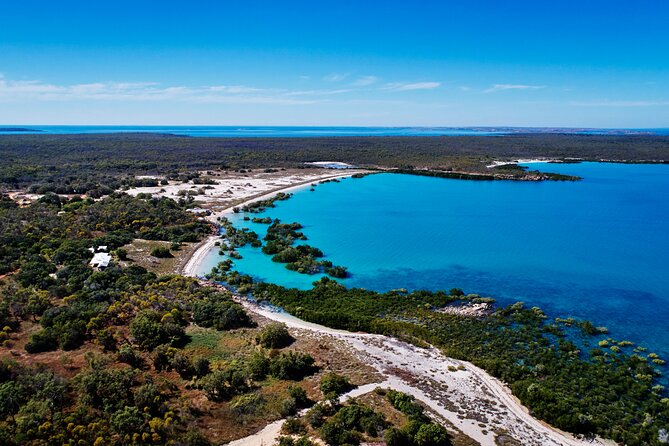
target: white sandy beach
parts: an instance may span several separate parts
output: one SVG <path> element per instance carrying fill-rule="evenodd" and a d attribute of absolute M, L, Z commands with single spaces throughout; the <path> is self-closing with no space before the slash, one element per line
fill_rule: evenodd
<path fill-rule="evenodd" d="M 179 191 L 193 191 L 203 188 L 204 194 L 196 195 L 195 200 L 203 206 L 213 212 L 220 213 L 235 203 L 250 199 L 258 199 L 262 194 L 273 193 L 298 185 L 316 183 L 325 179 L 343 177 L 367 171 L 360 169 L 328 169 L 312 167 L 314 168 L 296 169 L 281 171 L 274 169 L 269 173 L 263 170 L 247 171 L 243 173 L 233 172 L 214 172 L 214 175 L 209 175 L 205 172 L 200 172 L 202 176 L 214 180 L 216 184 L 206 185 L 171 181 L 166 185 L 147 187 L 137 187 L 128 189 L 126 193 L 135 196 L 140 193 L 147 193 L 157 197 L 167 197 L 177 200 L 179 196 Z"/>
<path fill-rule="evenodd" d="M 533 159 L 521 159 L 506 161 L 494 161 L 493 163 L 486 166 L 488 168 L 492 168 L 503 165 L 512 164 L 521 164 L 544 163 L 551 162 L 558 163 L 562 161 L 560 160 L 544 158 L 535 158 Z"/>
<path fill-rule="evenodd" d="M 505 385 L 471 363 L 446 357 L 436 348 L 422 349 L 387 336 L 356 333 L 333 329 L 303 321 L 286 313 L 263 308 L 243 300 L 239 300 L 248 310 L 272 320 L 284 323 L 301 335 L 319 338 L 326 337 L 345 343 L 366 363 L 374 367 L 384 376 L 385 380 L 377 384 L 370 384 L 352 391 L 341 399 L 358 396 L 371 391 L 376 387 L 390 388 L 410 394 L 428 406 L 436 416 L 448 421 L 464 433 L 484 446 L 495 446 L 495 433 L 505 433 L 519 440 L 525 446 L 600 446 L 616 444 L 608 441 L 597 439 L 592 441 L 579 439 L 546 425 L 531 416 Z M 230 443 L 236 446 L 252 446 L 269 445 L 279 433 L 283 421 L 276 421 L 255 435 Z M 449 366 L 461 369 L 456 371 L 449 371 Z"/>
<path fill-rule="evenodd" d="M 349 177 L 357 173 L 369 173 L 369 171 L 347 169 L 345 172 L 341 172 L 334 174 L 330 171 L 324 171 L 322 175 L 310 178 L 306 181 L 303 177 L 297 182 L 277 189 L 273 189 L 269 192 L 254 195 L 252 190 L 247 190 L 251 195 L 246 195 L 251 197 L 242 202 L 214 212 L 205 218 L 210 222 L 215 223 L 219 217 L 223 217 L 232 213 L 235 207 L 241 207 L 254 202 L 271 198 L 280 192 L 289 193 L 311 186 L 312 183 L 316 183 L 320 181 L 344 178 Z M 215 242 L 220 240 L 220 236 L 212 235 L 203 242 L 193 254 L 182 270 L 183 275 L 192 277 L 196 277 L 198 272 L 199 266 L 211 250 L 215 248 Z M 133 192 L 137 190 L 146 188 L 136 188 Z"/>

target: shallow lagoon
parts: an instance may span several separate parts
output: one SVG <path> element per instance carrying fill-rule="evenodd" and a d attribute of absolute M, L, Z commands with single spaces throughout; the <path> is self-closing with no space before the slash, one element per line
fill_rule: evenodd
<path fill-rule="evenodd" d="M 541 307 L 552 315 L 584 317 L 609 328 L 614 339 L 626 338 L 669 354 L 669 165 L 579 164 L 536 164 L 531 168 L 585 177 L 581 182 L 468 181 L 385 174 L 318 185 L 316 191 L 300 190 L 294 197 L 259 215 L 302 223 L 310 245 L 321 248 L 334 263 L 347 266 L 352 274 L 343 284 L 382 291 L 398 288 L 450 289 L 457 286 L 469 292 L 495 297 L 503 304 L 521 300 Z M 257 249 L 242 248 L 243 259 L 234 261 L 236 269 L 263 280 L 291 287 L 307 288 L 317 277 L 290 272 Z M 263 234 L 266 226 L 242 221 L 242 215 L 234 215 L 235 222 Z M 210 269 L 219 259 L 213 252 L 203 265 L 202 272 Z"/>

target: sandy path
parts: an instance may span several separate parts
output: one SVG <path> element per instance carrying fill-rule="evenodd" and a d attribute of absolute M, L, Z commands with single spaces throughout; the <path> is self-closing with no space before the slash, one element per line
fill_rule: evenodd
<path fill-rule="evenodd" d="M 234 212 L 234 207 L 241 207 L 254 202 L 271 198 L 280 192 L 287 193 L 293 192 L 302 189 L 320 181 L 344 178 L 349 177 L 358 173 L 371 173 L 371 171 L 357 169 L 355 170 L 348 170 L 344 173 L 341 173 L 314 178 L 267 192 L 252 197 L 243 202 L 214 213 L 206 217 L 209 222 L 216 223 L 219 217 L 223 217 Z M 215 242 L 221 239 L 216 235 L 212 235 L 205 240 L 192 255 L 182 269 L 181 274 L 187 276 L 196 277 L 200 265 L 210 251 L 214 248 Z"/>
<path fill-rule="evenodd" d="M 227 446 L 272 446 L 281 433 L 281 429 L 286 420 L 285 418 L 271 423 L 259 431 L 246 437 L 228 443 Z M 351 399 L 366 394 L 372 391 L 377 387 L 387 387 L 391 384 L 388 381 L 381 384 L 369 384 L 358 387 L 340 396 L 339 400 L 341 404 Z M 297 416 L 304 416 L 309 409 L 302 409 Z"/>
<path fill-rule="evenodd" d="M 241 302 L 248 310 L 273 320 L 285 323 L 290 327 L 302 331 L 301 336 L 323 337 L 327 336 L 347 343 L 363 361 L 372 366 L 385 376 L 385 382 L 354 390 L 350 396 L 356 396 L 371 390 L 377 386 L 392 388 L 410 394 L 427 405 L 438 415 L 449 421 L 464 433 L 485 446 L 495 446 L 495 432 L 505 432 L 527 446 L 560 446 L 609 445 L 614 443 L 602 440 L 588 441 L 579 439 L 544 424 L 531 416 L 505 385 L 471 363 L 446 357 L 436 348 L 422 349 L 386 336 L 350 332 L 332 329 L 304 321 L 283 312 L 278 312 L 243 301 Z M 457 367 L 463 370 L 448 371 L 448 366 Z M 257 443 L 242 443 L 249 446 Z"/>

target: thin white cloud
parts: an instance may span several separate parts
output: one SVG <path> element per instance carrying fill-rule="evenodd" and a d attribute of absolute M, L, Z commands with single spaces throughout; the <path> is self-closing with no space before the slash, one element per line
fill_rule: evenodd
<path fill-rule="evenodd" d="M 285 96 L 322 96 L 335 95 L 347 93 L 354 91 L 354 89 L 346 88 L 340 89 L 325 89 L 303 90 L 289 91 L 285 92 Z"/>
<path fill-rule="evenodd" d="M 201 103 L 268 104 L 308 104 L 363 99 L 354 93 L 376 91 L 395 92 L 436 89 L 440 86 L 440 82 L 392 83 L 371 87 L 378 82 L 378 77 L 368 75 L 358 77 L 349 84 L 341 84 L 341 88 L 329 88 L 302 90 L 283 88 L 262 88 L 245 85 L 217 85 L 199 86 L 165 85 L 154 82 L 94 82 L 74 84 L 55 84 L 32 80 L 15 81 L 0 76 L 0 102 L 81 101 L 119 101 L 134 102 L 149 101 L 153 102 L 166 101 Z"/>
<path fill-rule="evenodd" d="M 373 84 L 377 82 L 378 80 L 379 79 L 375 76 L 370 75 L 366 76 L 361 76 L 352 83 L 353 86 L 360 87 L 368 86 Z"/>
<path fill-rule="evenodd" d="M 484 93 L 490 93 L 509 90 L 537 90 L 546 88 L 546 86 L 540 85 L 533 85 L 511 84 L 494 84 L 491 88 L 484 90 Z"/>
<path fill-rule="evenodd" d="M 442 84 L 439 82 L 419 82 L 415 83 L 389 83 L 385 85 L 382 89 L 386 90 L 397 91 L 429 90 L 437 88 Z"/>
<path fill-rule="evenodd" d="M 459 88 L 461 91 L 466 92 L 471 91 L 471 87 L 467 86 L 460 86 Z"/>
<path fill-rule="evenodd" d="M 315 101 L 290 98 L 285 96 L 285 90 L 271 90 L 239 85 L 225 85 L 197 87 L 179 86 L 161 86 L 154 82 L 140 83 L 99 82 L 68 85 L 57 85 L 35 81 L 13 81 L 0 78 L 0 101 L 23 101 L 27 100 L 54 101 L 95 100 L 120 101 L 179 101 L 190 102 L 245 103 L 253 104 L 262 103 L 293 104 L 311 103 Z"/>
<path fill-rule="evenodd" d="M 239 85 L 228 86 L 226 85 L 220 85 L 218 86 L 210 86 L 209 89 L 213 92 L 221 92 L 235 94 L 255 93 L 260 92 L 265 90 L 258 88 Z"/>
<path fill-rule="evenodd" d="M 339 82 L 344 80 L 350 75 L 347 73 L 332 73 L 328 75 L 327 75 L 323 78 L 325 81 L 332 82 Z"/>
<path fill-rule="evenodd" d="M 602 101 L 593 101 L 571 102 L 570 105 L 578 107 L 611 107 L 615 108 L 617 107 L 621 108 L 630 107 L 656 107 L 669 106 L 669 101 L 660 100 L 660 101 L 655 100 L 621 101 L 611 101 L 606 100 Z"/>

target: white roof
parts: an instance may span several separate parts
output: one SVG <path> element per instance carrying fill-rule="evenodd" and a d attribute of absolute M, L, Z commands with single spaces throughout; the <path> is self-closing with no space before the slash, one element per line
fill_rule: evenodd
<path fill-rule="evenodd" d="M 111 261 L 112 259 L 111 255 L 107 253 L 95 253 L 90 263 L 91 266 L 100 268 L 103 267 L 107 267 Z"/>

